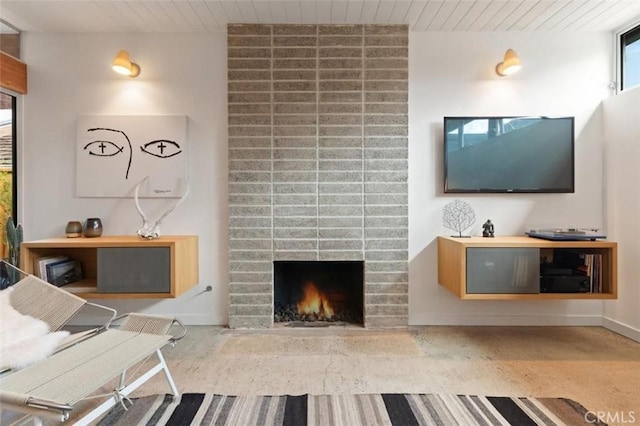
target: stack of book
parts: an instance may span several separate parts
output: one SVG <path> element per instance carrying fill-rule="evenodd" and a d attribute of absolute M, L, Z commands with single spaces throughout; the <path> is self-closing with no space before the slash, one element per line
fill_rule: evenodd
<path fill-rule="evenodd" d="M 584 254 L 584 264 L 578 266 L 577 269 L 581 274 L 586 276 L 589 278 L 590 288 L 592 293 L 600 293 L 603 291 L 602 282 L 602 254 Z"/>
<path fill-rule="evenodd" d="M 34 260 L 34 267 L 35 275 L 48 282 L 59 287 L 81 280 L 83 277 L 82 272 L 81 263 L 66 256 L 48 256 L 38 258 Z"/>

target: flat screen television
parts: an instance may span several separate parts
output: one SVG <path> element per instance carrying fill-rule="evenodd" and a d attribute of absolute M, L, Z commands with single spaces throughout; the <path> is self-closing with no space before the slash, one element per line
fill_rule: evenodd
<path fill-rule="evenodd" d="M 501 117 L 444 117 L 444 193 L 573 193 L 575 189 L 574 184 L 574 117 L 540 117 L 505 116 Z"/>

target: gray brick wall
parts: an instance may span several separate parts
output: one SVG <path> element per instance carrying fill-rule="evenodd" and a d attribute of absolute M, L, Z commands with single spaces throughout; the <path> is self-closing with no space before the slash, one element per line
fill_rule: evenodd
<path fill-rule="evenodd" d="M 229 326 L 233 328 L 259 328 L 273 326 L 273 260 L 365 260 L 365 327 L 407 326 L 408 322 L 408 200 L 407 190 L 408 160 L 408 28 L 402 25 L 228 25 L 228 102 L 230 239 L 229 244 Z"/>

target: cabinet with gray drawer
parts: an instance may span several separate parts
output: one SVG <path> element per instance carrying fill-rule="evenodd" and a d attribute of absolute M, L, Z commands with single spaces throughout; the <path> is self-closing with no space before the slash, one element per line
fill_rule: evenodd
<path fill-rule="evenodd" d="M 462 299 L 507 300 L 566 299 L 617 299 L 617 243 L 609 241 L 551 241 L 523 236 L 511 236 L 490 238 L 476 237 L 465 238 L 445 237 L 437 238 L 438 260 L 438 283 Z M 594 255 L 599 258 L 598 283 L 587 287 L 586 291 L 564 292 L 553 292 L 548 289 L 554 277 L 541 277 L 541 265 L 567 253 L 571 253 L 582 256 Z"/>
<path fill-rule="evenodd" d="M 85 298 L 174 298 L 196 285 L 199 279 L 198 262 L 198 236 L 186 235 L 184 236 L 164 236 L 150 241 L 136 236 L 105 236 L 94 238 L 57 238 L 25 242 L 21 245 L 21 267 L 26 272 L 33 273 L 38 257 L 63 255 L 81 261 L 84 280 L 61 287 L 66 290 L 80 295 Z"/>

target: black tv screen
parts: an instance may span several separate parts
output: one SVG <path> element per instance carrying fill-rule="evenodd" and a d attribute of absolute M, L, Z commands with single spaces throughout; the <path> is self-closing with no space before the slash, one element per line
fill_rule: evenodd
<path fill-rule="evenodd" d="M 444 156 L 445 166 L 444 193 L 574 193 L 574 117 L 444 117 Z"/>

